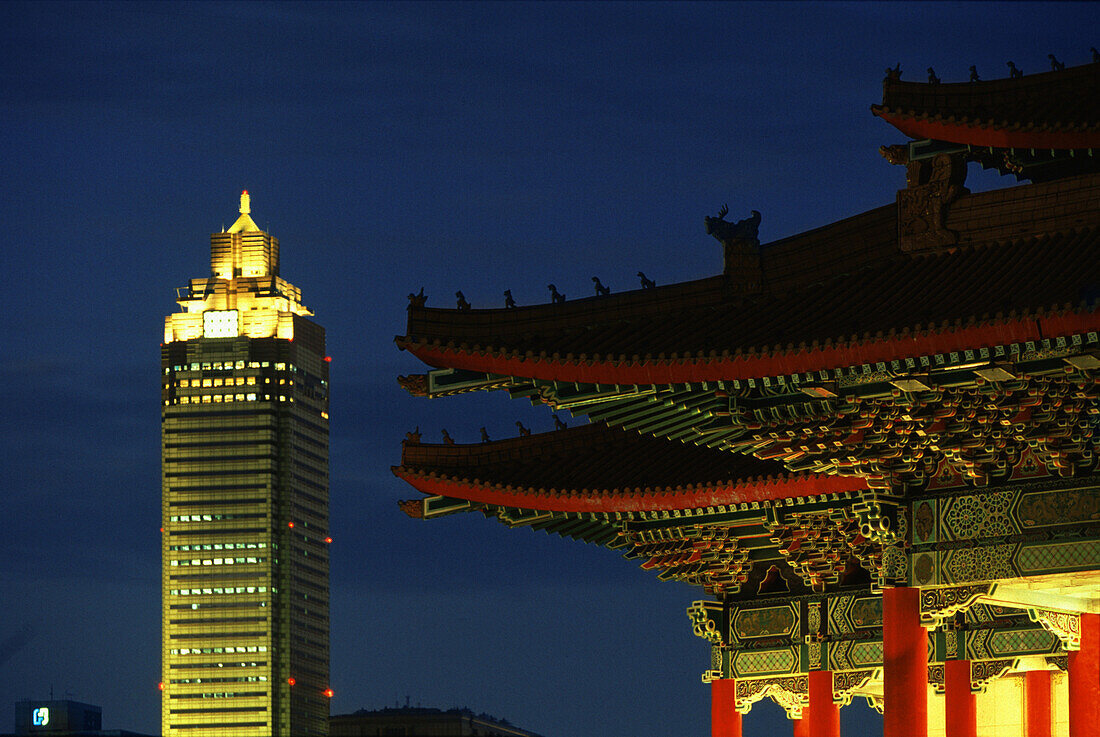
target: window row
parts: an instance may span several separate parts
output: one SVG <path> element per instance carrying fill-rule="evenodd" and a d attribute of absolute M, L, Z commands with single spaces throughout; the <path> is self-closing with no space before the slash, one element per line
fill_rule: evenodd
<path fill-rule="evenodd" d="M 232 376 L 223 378 L 182 379 L 177 383 L 181 388 L 196 387 L 210 387 L 255 385 L 257 382 L 257 377 L 253 376 L 239 376 L 235 377 Z M 270 378 L 264 382 L 270 384 Z"/>
<path fill-rule="evenodd" d="M 169 565 L 173 567 L 178 566 L 201 566 L 224 565 L 249 564 L 263 563 L 267 561 L 267 558 L 261 557 L 238 557 L 234 558 L 193 559 L 175 560 L 171 560 Z"/>
<path fill-rule="evenodd" d="M 249 361 L 237 360 L 239 361 L 209 362 L 193 362 L 189 364 L 174 365 L 171 371 L 226 370 L 253 368 L 268 368 L 273 365 L 275 370 L 282 371 L 287 370 L 287 364 L 283 362 L 273 363 L 266 361 Z M 297 368 L 291 365 L 290 369 L 295 372 Z M 170 369 L 166 367 L 165 374 L 169 373 Z"/>
<path fill-rule="evenodd" d="M 267 652 L 268 646 L 229 646 L 227 647 L 182 648 L 176 649 L 171 649 L 170 653 L 174 655 L 222 654 Z"/>
<path fill-rule="evenodd" d="M 169 522 L 205 522 L 236 519 L 248 518 L 252 519 L 257 518 L 265 518 L 267 514 L 203 514 L 170 516 Z"/>
<path fill-rule="evenodd" d="M 243 594 L 266 593 L 268 588 L 267 586 L 248 586 L 246 587 L 223 587 L 201 588 L 179 589 L 172 589 L 169 594 L 178 596 L 199 595 Z M 277 593 L 276 589 L 272 587 L 271 592 Z"/>
<path fill-rule="evenodd" d="M 209 394 L 178 397 L 172 400 L 165 400 L 165 404 L 226 403 L 252 401 L 267 401 L 294 402 L 294 398 L 283 395 L 263 395 L 261 400 L 260 395 L 254 393 L 240 393 L 236 394 Z"/>
<path fill-rule="evenodd" d="M 199 678 L 193 678 L 171 679 L 170 683 L 175 684 L 189 684 L 243 682 L 264 682 L 268 681 L 268 676 L 240 676 L 237 677 Z"/>
<path fill-rule="evenodd" d="M 261 707 L 237 707 L 215 708 L 177 709 L 170 709 L 169 714 L 203 714 L 233 712 L 260 712 L 267 711 L 268 707 L 263 706 Z"/>
<path fill-rule="evenodd" d="M 191 729 L 195 728 L 208 729 L 224 728 L 222 729 L 252 727 L 265 727 L 269 724 L 265 721 L 259 722 L 236 722 L 216 723 L 204 722 L 192 724 L 170 724 L 171 730 Z"/>
<path fill-rule="evenodd" d="M 242 661 L 240 662 L 216 662 L 194 663 L 177 663 L 168 665 L 170 669 L 177 669 L 194 670 L 208 668 L 234 668 L 257 667 L 267 667 L 267 661 L 257 661 L 247 662 Z"/>
<path fill-rule="evenodd" d="M 225 698 L 246 697 L 267 696 L 267 691 L 251 691 L 249 692 L 223 692 L 199 693 L 171 694 L 170 699 L 193 699 L 200 698 L 204 699 L 213 698 Z"/>
<path fill-rule="evenodd" d="M 242 549 L 263 549 L 267 547 L 267 543 L 261 542 L 257 543 L 253 542 L 239 542 L 237 543 L 219 543 L 205 544 L 183 545 L 173 545 L 168 548 L 173 551 L 227 550 Z"/>

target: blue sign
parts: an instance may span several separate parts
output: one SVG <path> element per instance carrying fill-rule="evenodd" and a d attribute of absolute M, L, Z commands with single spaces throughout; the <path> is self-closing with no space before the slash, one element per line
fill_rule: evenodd
<path fill-rule="evenodd" d="M 32 715 L 32 724 L 35 726 L 43 726 L 48 725 L 50 716 L 48 707 L 40 707 L 33 710 Z"/>

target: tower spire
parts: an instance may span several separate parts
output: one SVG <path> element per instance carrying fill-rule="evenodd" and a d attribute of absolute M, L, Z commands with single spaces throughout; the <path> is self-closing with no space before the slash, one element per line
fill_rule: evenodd
<path fill-rule="evenodd" d="M 228 229 L 228 233 L 262 232 L 261 230 L 250 217 L 251 208 L 250 203 L 250 196 L 248 190 L 243 190 L 240 196 L 239 216 L 235 223 Z"/>

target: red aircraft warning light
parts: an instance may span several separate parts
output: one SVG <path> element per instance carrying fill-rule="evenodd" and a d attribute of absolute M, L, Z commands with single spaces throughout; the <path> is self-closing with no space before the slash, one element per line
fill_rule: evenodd
<path fill-rule="evenodd" d="M 287 679 L 287 681 L 288 685 L 293 686 L 296 684 L 296 679 L 292 677 L 291 677 Z"/>
<path fill-rule="evenodd" d="M 334 691 L 330 688 L 326 689 L 325 689 L 323 693 L 326 697 L 331 698 L 334 696 Z"/>

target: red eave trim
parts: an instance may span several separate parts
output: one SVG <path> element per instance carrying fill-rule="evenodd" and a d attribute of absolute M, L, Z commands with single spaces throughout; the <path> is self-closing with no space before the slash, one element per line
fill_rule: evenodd
<path fill-rule="evenodd" d="M 530 490 L 507 490 L 451 479 L 426 477 L 399 467 L 394 473 L 426 495 L 437 495 L 480 503 L 542 511 L 567 512 L 629 512 L 696 509 L 716 506 L 804 497 L 816 495 L 862 491 L 868 488 L 864 479 L 856 477 L 828 476 L 798 476 L 669 492 L 629 493 L 616 493 L 597 491 L 574 495 L 541 493 Z"/>
<path fill-rule="evenodd" d="M 724 357 L 669 360 L 642 360 L 638 362 L 598 361 L 579 361 L 477 352 L 426 344 L 410 344 L 407 349 L 428 365 L 527 378 L 588 383 L 655 384 L 743 379 L 786 375 L 854 366 L 1066 336 L 1100 330 L 1100 311 L 1009 320 L 935 332 L 901 335 L 840 346 L 836 345 L 794 350 L 780 354 L 742 354 Z"/>
<path fill-rule="evenodd" d="M 908 136 L 915 139 L 932 139 L 984 147 L 1007 148 L 1064 149 L 1086 149 L 1100 146 L 1100 134 L 1085 131 L 1013 130 L 947 122 L 939 119 L 919 119 L 906 114 L 876 110 L 876 114 Z"/>

